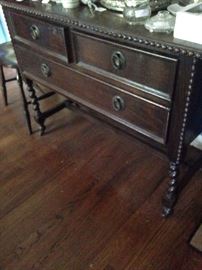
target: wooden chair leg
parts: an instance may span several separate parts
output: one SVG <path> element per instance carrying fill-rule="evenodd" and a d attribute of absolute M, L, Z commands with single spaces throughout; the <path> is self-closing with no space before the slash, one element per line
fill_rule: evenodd
<path fill-rule="evenodd" d="M 0 65 L 0 69 L 1 83 L 2 90 L 4 101 L 6 107 L 8 104 L 7 94 L 6 83 L 4 72 L 3 67 L 4 66 Z"/>
<path fill-rule="evenodd" d="M 23 86 L 23 81 L 19 70 L 17 68 L 17 79 L 20 89 L 23 102 L 23 106 L 26 119 L 29 132 L 29 134 L 32 134 L 31 117 L 30 119 L 29 107 L 28 109 L 29 104 L 26 97 Z"/>

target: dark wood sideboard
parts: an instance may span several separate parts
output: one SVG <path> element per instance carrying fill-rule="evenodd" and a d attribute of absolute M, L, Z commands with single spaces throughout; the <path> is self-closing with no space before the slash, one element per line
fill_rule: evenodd
<path fill-rule="evenodd" d="M 168 156 L 170 162 L 169 171 L 170 181 L 163 202 L 163 216 L 171 214 L 179 193 L 179 174 L 180 166 L 184 159 L 188 146 L 202 130 L 202 94 L 201 90 L 202 80 L 202 63 L 201 58 L 202 46 L 178 40 L 174 40 L 171 34 L 153 34 L 145 30 L 143 26 L 128 26 L 123 18 L 112 12 L 108 11 L 102 13 L 96 12 L 93 16 L 85 6 L 70 10 L 65 10 L 61 5 L 51 4 L 43 5 L 41 1 L 33 2 L 26 0 L 19 2 L 12 0 L 1 1 L 21 71 L 31 96 L 34 109 L 37 115 L 39 108 L 32 82 L 37 82 L 63 95 L 72 103 L 76 103 L 82 108 L 112 124 L 121 128 L 147 143 L 157 148 Z"/>

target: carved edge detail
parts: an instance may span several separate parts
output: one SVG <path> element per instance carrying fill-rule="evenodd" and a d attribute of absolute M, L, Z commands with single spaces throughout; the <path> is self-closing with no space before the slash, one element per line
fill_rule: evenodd
<path fill-rule="evenodd" d="M 69 19 L 64 17 L 60 17 L 59 15 L 52 14 L 48 14 L 43 12 L 37 11 L 33 8 L 29 8 L 29 9 L 26 7 L 20 6 L 14 3 L 8 3 L 0 0 L 0 4 L 5 7 L 19 11 L 25 13 L 32 15 L 50 20 L 50 19 L 58 23 L 66 24 L 84 29 L 88 29 L 94 32 L 95 32 L 107 35 L 114 38 L 117 38 L 129 41 L 140 45 L 144 45 L 154 47 L 178 54 L 179 55 L 186 55 L 191 56 L 196 58 L 200 58 L 201 57 L 201 53 L 191 50 L 178 47 L 171 46 L 166 44 L 133 36 L 121 33 L 110 31 L 105 30 L 100 27 L 91 25 L 88 25 L 80 22 L 76 20 Z"/>

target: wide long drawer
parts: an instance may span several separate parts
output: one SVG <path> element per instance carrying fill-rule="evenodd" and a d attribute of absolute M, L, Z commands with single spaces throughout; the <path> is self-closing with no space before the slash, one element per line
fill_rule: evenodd
<path fill-rule="evenodd" d="M 126 126 L 131 129 L 151 138 L 160 143 L 165 144 L 167 134 L 169 115 L 169 109 L 161 106 L 150 101 L 129 93 L 123 89 L 117 88 L 109 84 L 105 83 L 65 66 L 53 62 L 48 60 L 44 57 L 32 52 L 31 54 L 26 48 L 16 46 L 16 51 L 20 66 L 24 74 L 41 82 L 70 98 Z M 35 61 L 30 61 L 31 57 Z"/>

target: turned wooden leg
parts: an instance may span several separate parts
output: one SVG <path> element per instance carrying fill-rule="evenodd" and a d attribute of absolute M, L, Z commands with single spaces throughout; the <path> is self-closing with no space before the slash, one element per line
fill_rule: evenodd
<path fill-rule="evenodd" d="M 29 132 L 29 134 L 32 134 L 31 117 L 30 119 L 29 107 L 28 109 L 29 103 L 27 101 L 23 86 L 23 83 L 21 75 L 18 69 L 17 70 L 17 79 L 20 89 L 23 102 L 23 106 L 26 119 Z"/>
<path fill-rule="evenodd" d="M 35 90 L 33 86 L 33 82 L 31 80 L 27 80 L 27 83 L 29 94 L 33 108 L 35 115 L 34 117 L 37 123 L 39 124 L 41 132 L 41 137 L 44 134 L 46 127 L 44 123 L 45 122 L 45 118 L 43 117 L 43 113 L 41 112 L 39 103 L 36 94 Z"/>
<path fill-rule="evenodd" d="M 178 197 L 179 186 L 178 179 L 179 173 L 179 169 L 180 165 L 179 162 L 170 162 L 169 173 L 170 180 L 169 181 L 169 185 L 167 191 L 163 200 L 163 207 L 162 216 L 166 217 L 172 214 L 174 207 Z"/>
<path fill-rule="evenodd" d="M 6 107 L 8 104 L 7 94 L 6 83 L 4 72 L 3 67 L 4 66 L 0 65 L 0 69 L 1 83 L 2 90 L 4 101 Z"/>

